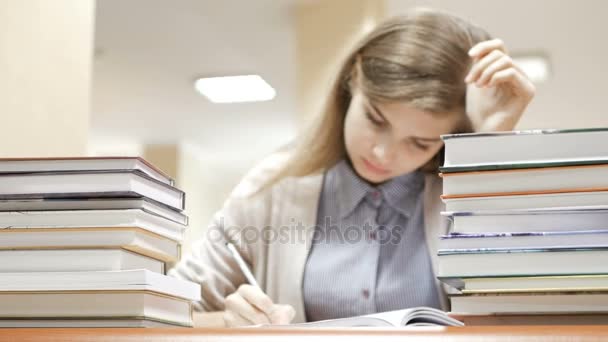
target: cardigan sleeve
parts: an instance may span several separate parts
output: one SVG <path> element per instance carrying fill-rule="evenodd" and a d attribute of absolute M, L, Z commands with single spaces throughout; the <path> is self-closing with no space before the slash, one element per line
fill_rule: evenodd
<path fill-rule="evenodd" d="M 224 300 L 226 296 L 234 292 L 246 280 L 225 245 L 225 233 L 229 236 L 239 250 L 244 259 L 254 268 L 265 266 L 255 264 L 266 262 L 263 260 L 264 253 L 261 249 L 264 244 L 258 241 L 241 240 L 243 228 L 251 228 L 260 229 L 265 226 L 268 221 L 272 189 L 265 190 L 252 196 L 265 181 L 269 179 L 285 160 L 285 155 L 273 154 L 251 170 L 241 181 L 233 191 L 220 210 L 216 213 L 208 226 L 203 238 L 193 243 L 191 253 L 183 258 L 169 271 L 168 275 L 200 284 L 202 301 L 193 304 L 196 311 L 213 311 L 224 310 Z"/>

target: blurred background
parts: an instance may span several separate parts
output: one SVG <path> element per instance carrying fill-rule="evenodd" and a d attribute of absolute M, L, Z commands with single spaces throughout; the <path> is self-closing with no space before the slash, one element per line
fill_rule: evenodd
<path fill-rule="evenodd" d="M 319 111 L 336 65 L 354 42 L 385 18 L 403 13 L 415 6 L 433 7 L 456 14 L 481 26 L 505 41 L 510 53 L 523 61 L 540 61 L 540 71 L 532 66 L 531 73 L 540 73 L 536 79 L 537 95 L 517 128 L 571 128 L 608 126 L 604 103 L 608 46 L 604 35 L 608 27 L 604 17 L 608 10 L 608 2 L 601 0 L 485 0 L 438 0 L 432 1 L 392 0 L 82 0 L 0 0 L 0 111 L 1 119 L 0 157 L 67 156 L 96 155 L 140 155 L 170 174 L 187 194 L 187 214 L 191 217 L 188 241 L 201 237 L 211 217 L 238 181 L 258 160 L 292 139 L 309 119 Z M 271 100 L 245 103 L 213 103 L 194 88 L 199 77 L 259 74 L 277 93 Z"/>

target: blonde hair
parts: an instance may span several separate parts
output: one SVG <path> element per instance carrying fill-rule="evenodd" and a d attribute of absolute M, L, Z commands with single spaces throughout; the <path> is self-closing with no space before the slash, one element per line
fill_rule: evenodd
<path fill-rule="evenodd" d="M 462 116 L 457 132 L 471 131 L 471 126 L 466 118 L 465 107 L 466 85 L 463 80 L 472 64 L 467 51 L 478 42 L 490 39 L 490 35 L 485 31 L 453 15 L 430 9 L 415 9 L 406 15 L 390 19 L 382 23 L 359 42 L 343 62 L 333 83 L 323 111 L 293 144 L 283 148 L 291 151 L 288 162 L 259 190 L 265 189 L 286 177 L 299 177 L 323 172 L 347 156 L 344 141 L 344 120 L 351 100 L 353 86 L 357 86 L 370 101 L 392 101 L 407 102 L 418 109 L 434 113 L 456 113 Z M 422 168 L 426 171 L 435 171 L 442 161 L 443 149 Z"/>

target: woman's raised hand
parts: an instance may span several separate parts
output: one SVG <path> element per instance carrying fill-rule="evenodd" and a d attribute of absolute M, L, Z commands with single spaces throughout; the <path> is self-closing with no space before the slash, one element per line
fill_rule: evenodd
<path fill-rule="evenodd" d="M 467 90 L 467 112 L 472 123 L 475 131 L 499 131 L 512 130 L 515 126 L 535 94 L 535 87 L 521 69 L 516 65 L 508 54 L 503 42 L 499 38 L 481 42 L 470 49 L 469 54 L 473 60 L 472 68 L 464 80 L 468 85 Z"/>

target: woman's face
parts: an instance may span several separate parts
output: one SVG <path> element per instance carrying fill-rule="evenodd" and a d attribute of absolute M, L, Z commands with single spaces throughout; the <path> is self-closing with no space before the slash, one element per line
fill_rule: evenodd
<path fill-rule="evenodd" d="M 436 115 L 416 109 L 403 102 L 383 103 L 372 103 L 359 91 L 355 89 L 345 120 L 344 129 L 346 150 L 355 170 L 359 176 L 371 183 L 378 184 L 393 178 L 416 170 L 428 162 L 444 146 L 439 135 L 453 133 L 459 119 L 459 115 L 452 114 Z"/>

